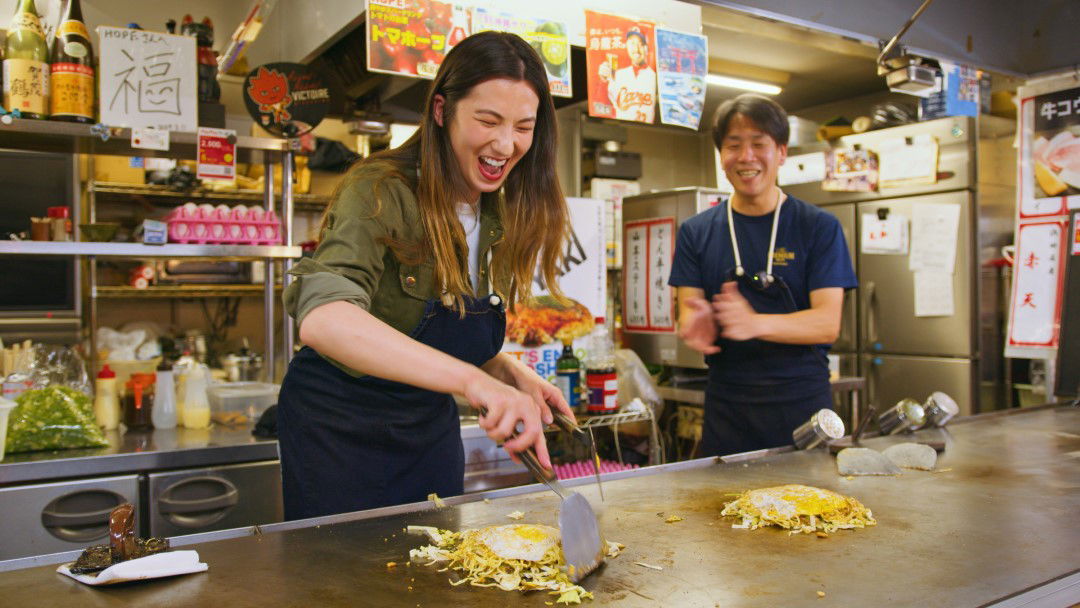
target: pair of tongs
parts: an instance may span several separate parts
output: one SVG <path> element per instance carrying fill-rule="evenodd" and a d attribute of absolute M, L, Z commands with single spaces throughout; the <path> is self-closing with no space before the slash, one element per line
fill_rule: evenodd
<path fill-rule="evenodd" d="M 600 473 L 600 462 L 591 426 L 587 431 L 576 424 L 575 420 L 556 410 L 553 410 L 554 422 L 555 426 L 568 433 L 583 445 L 590 450 L 596 481 L 602 501 L 604 501 L 604 497 Z"/>

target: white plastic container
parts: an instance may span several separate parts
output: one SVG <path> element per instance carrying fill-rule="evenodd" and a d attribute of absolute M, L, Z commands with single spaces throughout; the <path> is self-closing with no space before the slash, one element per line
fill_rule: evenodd
<path fill-rule="evenodd" d="M 260 382 L 230 382 L 210 385 L 207 390 L 207 396 L 212 413 L 240 413 L 255 421 L 269 406 L 277 402 L 280 385 Z"/>
<path fill-rule="evenodd" d="M 3 461 L 4 456 L 9 415 L 12 409 L 16 406 L 16 402 L 0 397 L 0 462 Z"/>

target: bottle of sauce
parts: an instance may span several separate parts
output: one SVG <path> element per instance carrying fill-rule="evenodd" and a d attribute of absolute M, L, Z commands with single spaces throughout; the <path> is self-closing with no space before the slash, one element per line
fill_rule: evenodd
<path fill-rule="evenodd" d="M 34 0 L 20 0 L 8 30 L 3 63 L 3 107 L 9 111 L 19 109 L 22 118 L 46 119 L 49 111 L 49 52 Z"/>
<path fill-rule="evenodd" d="M 211 415 L 207 394 L 207 388 L 209 372 L 205 365 L 196 363 L 190 367 L 186 375 L 183 405 L 180 409 L 182 414 L 181 422 L 183 427 L 190 429 L 202 429 L 210 427 Z"/>
<path fill-rule="evenodd" d="M 618 388 L 615 363 L 614 345 L 602 317 L 596 317 L 596 325 L 589 337 L 588 350 L 585 362 L 586 384 L 589 396 L 588 403 L 588 412 L 595 414 L 613 413 L 617 411 L 617 398 Z"/>
<path fill-rule="evenodd" d="M 95 390 L 94 411 L 97 424 L 106 430 L 114 430 L 119 427 L 120 407 L 117 392 L 117 382 L 115 373 L 106 363 L 97 375 L 95 382 Z"/>
<path fill-rule="evenodd" d="M 581 361 L 574 355 L 572 339 L 563 337 L 563 350 L 556 362 L 556 384 L 560 389 L 569 406 L 577 413 L 582 413 L 581 386 Z"/>
<path fill-rule="evenodd" d="M 51 90 L 51 119 L 71 122 L 92 123 L 94 119 L 94 56 L 89 34 L 83 21 L 80 0 L 69 0 L 66 11 L 58 25 L 50 54 Z"/>
<path fill-rule="evenodd" d="M 168 429 L 175 428 L 177 424 L 177 413 L 172 365 L 163 359 L 156 372 L 155 400 L 152 412 L 152 421 L 155 429 Z"/>
<path fill-rule="evenodd" d="M 123 399 L 123 422 L 129 431 L 149 430 L 153 428 L 152 419 L 152 411 L 154 395 L 154 374 L 145 374 L 137 373 L 132 375 L 130 380 L 125 384 L 126 392 Z"/>

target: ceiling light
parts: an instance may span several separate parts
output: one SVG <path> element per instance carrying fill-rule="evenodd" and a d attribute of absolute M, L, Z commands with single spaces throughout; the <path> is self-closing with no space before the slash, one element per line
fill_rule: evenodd
<path fill-rule="evenodd" d="M 776 95 L 783 91 L 781 87 L 775 85 L 749 80 L 709 73 L 706 77 L 707 83 L 723 87 L 742 89 L 769 95 Z"/>

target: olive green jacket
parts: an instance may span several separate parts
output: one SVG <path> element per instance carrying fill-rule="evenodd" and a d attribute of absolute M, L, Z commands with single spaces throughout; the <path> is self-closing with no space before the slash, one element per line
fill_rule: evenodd
<path fill-rule="evenodd" d="M 287 272 L 294 278 L 282 294 L 285 308 L 300 326 L 310 310 L 334 301 L 347 301 L 359 306 L 400 332 L 409 335 L 421 320 L 428 300 L 438 297 L 432 259 L 418 265 L 401 264 L 379 237 L 387 237 L 412 242 L 420 241 L 423 231 L 414 185 L 395 177 L 385 177 L 376 167 L 349 177 L 350 182 L 341 192 L 329 213 L 326 228 L 313 257 L 304 259 Z M 503 230 L 497 212 L 495 195 L 483 195 L 481 199 L 480 222 L 480 274 L 476 294 L 490 294 L 488 252 L 502 238 Z M 362 375 L 332 360 L 335 365 L 355 376 Z M 496 280 L 496 286 L 506 285 L 504 281 Z"/>

